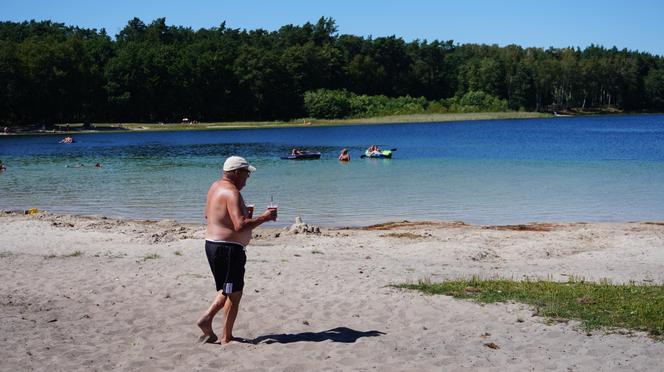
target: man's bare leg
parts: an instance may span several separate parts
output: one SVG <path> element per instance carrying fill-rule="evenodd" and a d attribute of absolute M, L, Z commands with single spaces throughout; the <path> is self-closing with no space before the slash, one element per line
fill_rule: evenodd
<path fill-rule="evenodd" d="M 242 291 L 238 291 L 229 294 L 227 298 L 227 303 L 224 309 L 225 317 L 224 321 L 224 325 L 222 337 L 222 343 L 228 343 L 233 340 L 232 332 L 234 323 L 238 313 L 239 308 L 239 304 L 242 296 Z"/>
<path fill-rule="evenodd" d="M 196 323 L 203 332 L 203 337 L 201 337 L 201 341 L 212 343 L 216 342 L 218 338 L 214 333 L 212 327 L 212 323 L 213 319 L 220 309 L 224 308 L 226 297 L 221 290 L 219 291 L 216 296 L 214 300 L 208 309 L 201 317 Z"/>

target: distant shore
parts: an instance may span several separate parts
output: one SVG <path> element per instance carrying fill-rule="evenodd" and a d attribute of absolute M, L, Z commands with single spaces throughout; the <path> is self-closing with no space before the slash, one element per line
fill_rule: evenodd
<path fill-rule="evenodd" d="M 273 128 L 308 127 L 359 125 L 364 125 L 368 124 L 377 125 L 383 124 L 448 122 L 486 120 L 526 119 L 555 117 L 551 114 L 535 112 L 488 112 L 486 113 L 465 113 L 397 115 L 366 118 L 325 120 L 321 119 L 306 118 L 288 121 L 261 121 L 207 122 L 151 123 L 93 123 L 90 129 L 85 129 L 82 123 L 63 123 L 56 124 L 54 129 L 17 131 L 12 131 L 7 135 L 36 134 L 93 133 L 131 131 L 174 131 L 197 130 L 219 130 L 242 129 Z"/>

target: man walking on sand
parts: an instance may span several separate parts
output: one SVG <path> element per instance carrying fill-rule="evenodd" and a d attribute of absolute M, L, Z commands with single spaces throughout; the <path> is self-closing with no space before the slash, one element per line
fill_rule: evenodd
<path fill-rule="evenodd" d="M 231 156 L 224 162 L 222 178 L 213 183 L 208 192 L 206 201 L 205 214 L 207 225 L 205 248 L 209 264 L 216 283 L 217 293 L 215 299 L 207 310 L 196 323 L 203 332 L 200 342 L 215 343 L 218 339 L 212 328 L 212 320 L 219 310 L 224 309 L 224 323 L 221 342 L 228 343 L 233 340 L 232 330 L 238 311 L 244 285 L 244 278 L 246 258 L 245 248 L 250 241 L 253 229 L 266 221 L 277 220 L 277 210 L 269 209 L 256 218 L 252 218 L 253 210 L 248 210 L 240 193 L 250 175 L 256 169 L 243 158 L 238 156 Z"/>

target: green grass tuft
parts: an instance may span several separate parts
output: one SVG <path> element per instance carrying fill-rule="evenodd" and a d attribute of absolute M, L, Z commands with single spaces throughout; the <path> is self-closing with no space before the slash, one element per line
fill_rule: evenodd
<path fill-rule="evenodd" d="M 633 283 L 613 285 L 606 279 L 596 284 L 573 278 L 565 283 L 549 281 L 517 281 L 504 279 L 486 280 L 474 277 L 469 280 L 456 280 L 437 283 L 421 281 L 417 284 L 403 284 L 395 286 L 400 288 L 418 290 L 428 294 L 442 294 L 465 299 L 470 299 L 482 303 L 490 303 L 508 301 L 516 301 L 534 306 L 538 315 L 556 319 L 572 319 L 581 321 L 581 327 L 586 331 L 602 328 L 614 329 L 621 328 L 646 332 L 659 340 L 664 340 L 664 285 L 644 285 Z"/>
<path fill-rule="evenodd" d="M 147 254 L 147 255 L 143 257 L 144 262 L 145 260 L 156 259 L 160 258 L 160 256 L 159 255 L 155 253 L 150 253 L 152 254 Z"/>
<path fill-rule="evenodd" d="M 43 257 L 46 259 L 63 258 L 74 257 L 78 257 L 83 255 L 83 253 L 79 250 L 77 250 L 68 254 L 57 255 L 55 254 L 50 254 Z"/>

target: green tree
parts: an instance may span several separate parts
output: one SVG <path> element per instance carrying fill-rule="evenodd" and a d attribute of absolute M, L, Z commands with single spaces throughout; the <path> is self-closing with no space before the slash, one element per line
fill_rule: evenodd
<path fill-rule="evenodd" d="M 334 91 L 330 90 L 321 89 L 314 91 L 306 92 L 304 96 L 304 103 L 306 111 L 309 117 L 328 119 L 344 118 L 350 115 L 351 111 L 351 106 L 350 102 L 351 96 L 346 90 L 338 90 Z"/>
<path fill-rule="evenodd" d="M 649 101 L 650 107 L 655 110 L 664 110 L 664 68 L 657 68 L 650 70 L 645 78 L 645 88 L 647 97 Z"/>

